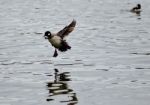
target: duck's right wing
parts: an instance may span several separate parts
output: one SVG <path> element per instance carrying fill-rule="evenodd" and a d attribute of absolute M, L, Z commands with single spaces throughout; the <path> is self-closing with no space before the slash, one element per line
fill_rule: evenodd
<path fill-rule="evenodd" d="M 65 27 L 56 34 L 62 38 L 62 39 L 68 35 L 70 34 L 68 33 L 71 33 L 74 29 L 76 25 L 76 21 L 74 19 L 69 25 Z"/>

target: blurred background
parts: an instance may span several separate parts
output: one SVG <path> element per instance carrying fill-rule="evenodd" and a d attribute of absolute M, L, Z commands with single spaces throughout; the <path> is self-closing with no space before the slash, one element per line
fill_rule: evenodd
<path fill-rule="evenodd" d="M 150 9 L 150 0 L 72 0 L 1 0 L 0 3 L 0 105 L 77 105 L 148 105 L 150 102 L 150 46 Z M 64 53 L 60 52 L 57 58 L 53 58 L 54 49 L 47 40 L 45 40 L 43 36 L 45 31 L 57 32 L 70 23 L 74 19 L 78 22 L 75 29 L 68 37 L 68 43 L 71 45 L 72 49 Z M 142 12 L 139 14 L 131 13 L 130 9 L 136 6 L 139 2 L 142 7 Z"/>

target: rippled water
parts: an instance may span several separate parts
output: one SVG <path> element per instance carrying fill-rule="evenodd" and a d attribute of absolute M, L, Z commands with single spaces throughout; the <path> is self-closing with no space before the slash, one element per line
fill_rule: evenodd
<path fill-rule="evenodd" d="M 149 0 L 81 0 L 10 0 L 1 0 L 0 3 L 0 105 L 76 105 L 148 105 L 150 102 L 150 64 L 149 66 L 150 58 L 150 17 L 149 10 L 150 12 Z M 44 39 L 43 34 L 45 31 L 50 30 L 56 32 L 63 28 L 67 24 L 71 22 L 73 18 L 77 20 L 77 26 L 74 32 L 71 33 L 67 40 L 72 47 L 72 49 L 64 53 L 59 52 L 59 56 L 56 58 L 52 58 L 54 50 L 51 46 L 48 41 Z M 129 12 L 130 9 L 138 3 L 141 3 L 142 7 L 142 11 L 140 15 Z"/>

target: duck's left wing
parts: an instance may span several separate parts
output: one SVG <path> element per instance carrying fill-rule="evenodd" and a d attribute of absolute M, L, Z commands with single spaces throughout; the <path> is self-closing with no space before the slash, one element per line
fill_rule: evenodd
<path fill-rule="evenodd" d="M 62 39 L 66 36 L 70 34 L 68 33 L 71 33 L 74 29 L 76 25 L 76 21 L 74 19 L 69 25 L 65 27 L 56 34 L 62 38 Z"/>

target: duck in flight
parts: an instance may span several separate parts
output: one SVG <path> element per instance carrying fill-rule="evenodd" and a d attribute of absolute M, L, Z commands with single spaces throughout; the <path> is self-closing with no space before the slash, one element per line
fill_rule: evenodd
<path fill-rule="evenodd" d="M 58 55 L 57 50 L 62 51 L 60 52 L 64 52 L 68 50 L 69 49 L 71 49 L 71 45 L 70 47 L 69 44 L 66 42 L 65 37 L 69 35 L 69 33 L 71 33 L 74 29 L 76 25 L 76 21 L 74 19 L 71 23 L 58 32 L 56 33 L 51 33 L 50 31 L 46 31 L 44 36 L 46 40 L 47 38 L 48 40 L 55 49 L 53 57 L 57 57 Z"/>

